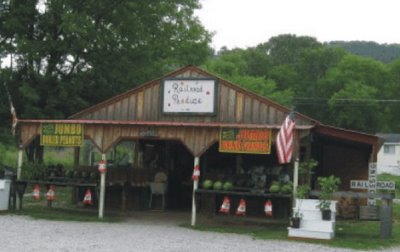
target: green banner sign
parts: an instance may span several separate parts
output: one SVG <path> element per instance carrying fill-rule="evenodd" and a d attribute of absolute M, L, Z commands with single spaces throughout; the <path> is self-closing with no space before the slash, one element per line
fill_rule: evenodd
<path fill-rule="evenodd" d="M 84 138 L 83 125 L 74 123 L 41 123 L 41 131 L 40 144 L 43 146 L 80 146 L 83 144 Z"/>

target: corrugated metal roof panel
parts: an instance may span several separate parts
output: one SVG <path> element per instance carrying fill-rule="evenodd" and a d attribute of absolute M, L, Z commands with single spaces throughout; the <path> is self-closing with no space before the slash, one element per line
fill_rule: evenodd
<path fill-rule="evenodd" d="M 271 125 L 265 124 L 251 124 L 229 123 L 207 122 L 181 122 L 159 121 L 139 121 L 117 120 L 99 120 L 77 119 L 58 120 L 38 119 L 22 119 L 17 122 L 22 123 L 70 123 L 93 124 L 116 125 L 126 125 L 149 126 L 162 126 L 185 127 L 213 127 L 248 128 L 256 128 L 279 129 L 281 125 L 275 124 Z M 296 125 L 296 129 L 300 129 L 304 130 L 311 129 L 316 125 Z"/>

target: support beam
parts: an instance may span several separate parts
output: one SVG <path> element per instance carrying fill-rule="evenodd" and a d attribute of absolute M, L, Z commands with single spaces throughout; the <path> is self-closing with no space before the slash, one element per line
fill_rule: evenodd
<path fill-rule="evenodd" d="M 192 203 L 192 210 L 191 225 L 194 226 L 195 226 L 196 222 L 196 205 L 195 192 L 198 188 L 199 181 L 198 179 L 194 179 L 193 182 L 193 186 Z M 199 157 L 195 157 L 194 160 L 194 168 L 197 167 L 199 168 Z"/>
<path fill-rule="evenodd" d="M 106 171 L 100 173 L 100 187 L 99 204 L 99 211 L 98 216 L 101 220 L 103 218 L 104 212 L 105 191 L 106 173 Z M 102 160 L 106 161 L 106 154 L 104 153 L 102 153 Z"/>
<path fill-rule="evenodd" d="M 17 171 L 17 178 L 18 180 L 21 179 L 21 175 L 23 160 L 23 149 L 21 148 L 19 148 L 18 152 L 18 156 Z"/>
<path fill-rule="evenodd" d="M 294 163 L 293 181 L 293 200 L 295 203 L 296 193 L 297 195 L 298 179 L 299 163 L 299 158 L 296 158 L 295 162 Z M 294 202 L 293 205 L 295 204 Z"/>

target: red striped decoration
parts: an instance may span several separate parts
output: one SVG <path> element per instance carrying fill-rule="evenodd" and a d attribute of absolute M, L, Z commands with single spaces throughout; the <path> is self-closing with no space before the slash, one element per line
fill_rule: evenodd
<path fill-rule="evenodd" d="M 277 135 L 276 141 L 276 145 L 279 164 L 282 164 L 289 163 L 292 157 L 293 141 L 293 131 L 295 127 L 295 122 L 291 119 L 291 115 L 288 115 L 285 119 L 282 125 L 280 130 Z"/>

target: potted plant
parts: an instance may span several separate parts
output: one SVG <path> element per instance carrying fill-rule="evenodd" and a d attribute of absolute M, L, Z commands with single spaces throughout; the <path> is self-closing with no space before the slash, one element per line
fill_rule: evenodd
<path fill-rule="evenodd" d="M 310 191 L 310 186 L 308 185 L 302 185 L 297 188 L 296 197 L 296 207 L 293 213 L 293 215 L 290 219 L 290 224 L 292 228 L 298 228 L 300 227 L 300 223 L 302 218 L 301 207 L 303 200 L 307 198 Z"/>
<path fill-rule="evenodd" d="M 341 183 L 340 178 L 339 178 L 332 175 L 328 177 L 318 177 L 317 179 L 320 186 L 320 190 L 319 203 L 317 207 L 321 210 L 323 220 L 331 220 L 331 208 L 330 210 L 331 201 L 333 197 L 333 193 L 337 191 L 338 187 Z"/>

